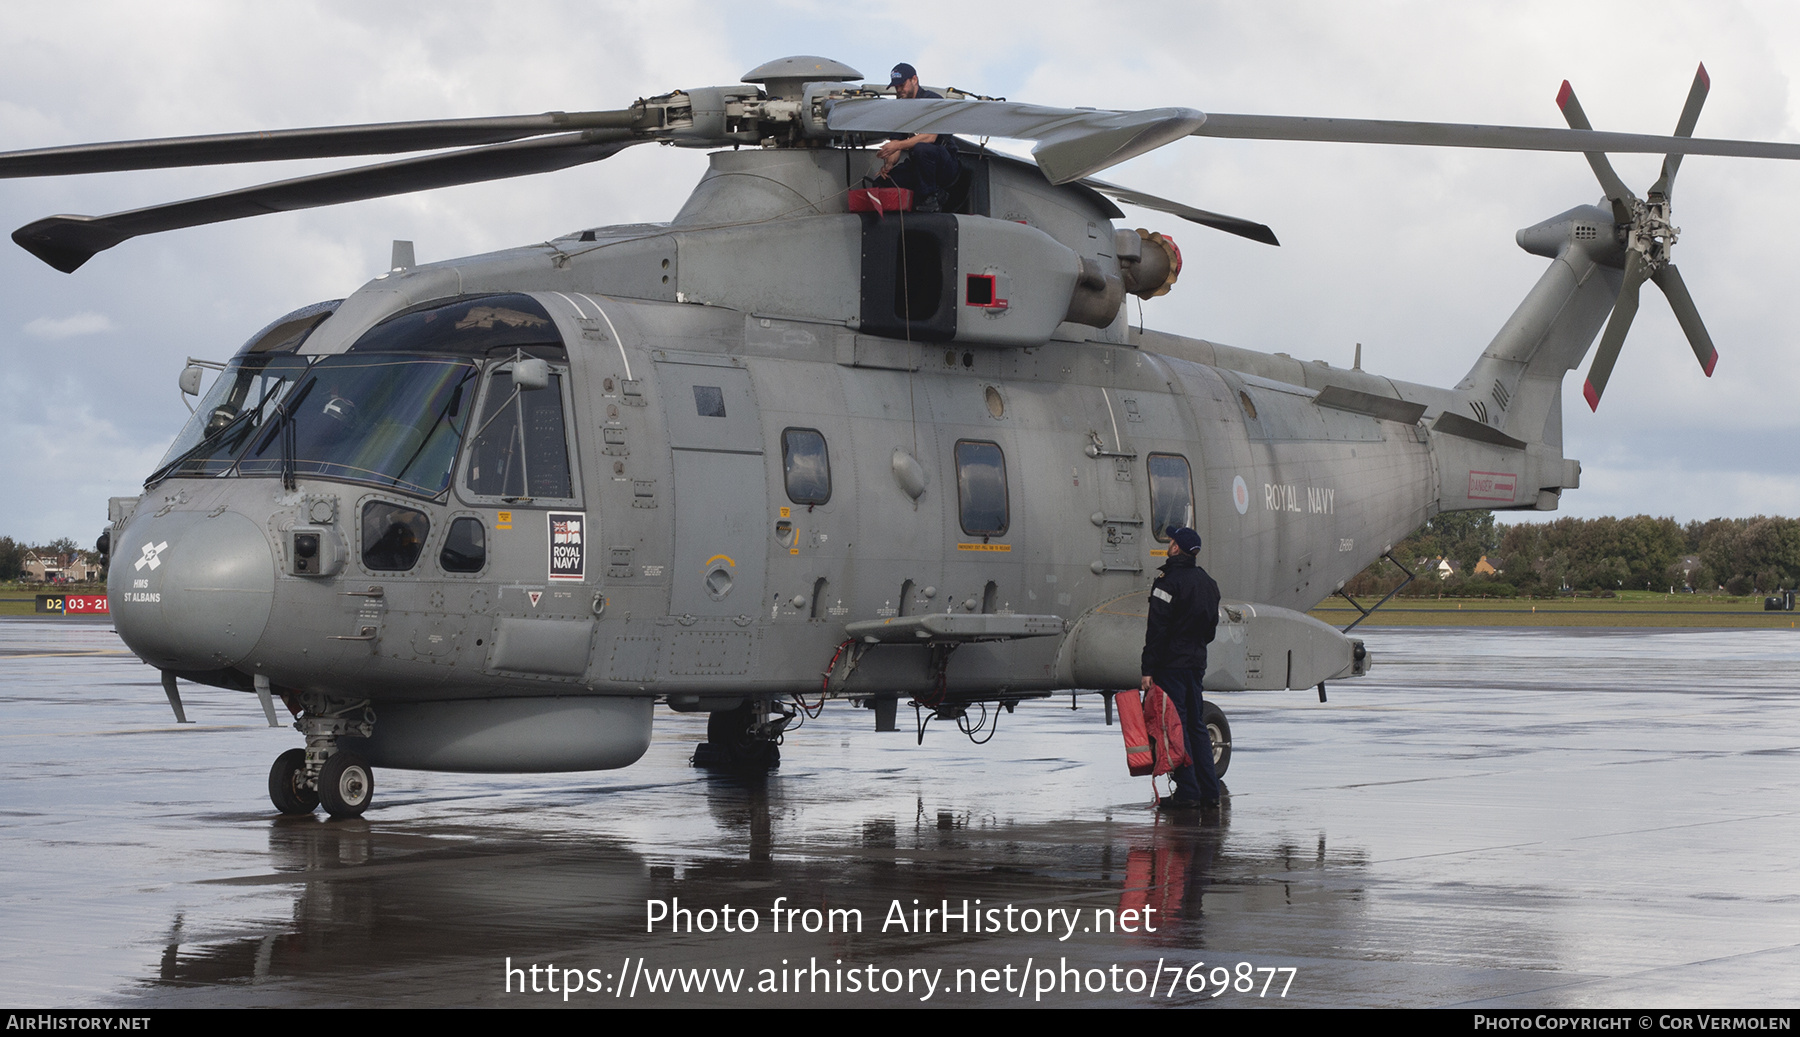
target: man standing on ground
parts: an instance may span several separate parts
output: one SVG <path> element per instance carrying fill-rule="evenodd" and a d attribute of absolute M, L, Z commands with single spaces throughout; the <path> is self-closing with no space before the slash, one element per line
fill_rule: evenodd
<path fill-rule="evenodd" d="M 1207 667 L 1207 647 L 1215 636 L 1221 595 L 1217 584 L 1195 560 L 1202 538 L 1191 528 L 1170 526 L 1167 532 L 1169 537 L 1168 558 L 1151 590 L 1143 659 L 1141 689 L 1147 692 L 1154 682 L 1170 696 L 1182 720 L 1184 740 L 1193 763 L 1175 770 L 1176 793 L 1158 802 L 1159 809 L 1192 809 L 1217 806 L 1222 792 L 1215 773 L 1210 738 L 1203 722 L 1202 680 Z"/>
<path fill-rule="evenodd" d="M 958 171 L 958 161 L 946 143 L 949 138 L 927 133 L 908 136 L 899 136 L 881 145 L 877 152 L 884 164 L 877 178 L 888 177 L 897 186 L 911 190 L 917 195 L 915 208 L 919 211 L 938 211 L 944 191 L 955 182 Z M 942 95 L 921 88 L 916 70 L 910 64 L 900 63 L 890 73 L 890 85 L 901 99 L 940 99 Z"/>

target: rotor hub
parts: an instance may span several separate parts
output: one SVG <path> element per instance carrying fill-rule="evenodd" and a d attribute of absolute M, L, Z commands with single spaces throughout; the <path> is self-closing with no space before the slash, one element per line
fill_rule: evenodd
<path fill-rule="evenodd" d="M 1638 254 L 1647 274 L 1654 275 L 1668 265 L 1672 247 L 1677 241 L 1681 230 L 1670 222 L 1670 205 L 1667 199 L 1652 194 L 1648 201 L 1631 198 L 1630 222 L 1622 228 L 1627 248 Z"/>

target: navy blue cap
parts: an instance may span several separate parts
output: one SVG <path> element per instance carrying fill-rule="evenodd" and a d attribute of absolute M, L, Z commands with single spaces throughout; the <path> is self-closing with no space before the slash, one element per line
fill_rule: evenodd
<path fill-rule="evenodd" d="M 1169 526 L 1165 534 L 1186 553 L 1197 553 L 1201 547 L 1202 539 L 1199 533 L 1192 528 L 1186 527 Z"/>
<path fill-rule="evenodd" d="M 890 76 L 890 86 L 897 86 L 918 75 L 914 67 L 907 63 L 900 63 L 893 67 Z"/>

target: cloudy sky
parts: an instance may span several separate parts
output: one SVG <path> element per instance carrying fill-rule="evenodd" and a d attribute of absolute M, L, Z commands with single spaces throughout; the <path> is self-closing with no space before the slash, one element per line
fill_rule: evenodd
<path fill-rule="evenodd" d="M 1183 105 L 1210 111 L 1560 125 L 1553 97 L 1566 76 L 1599 129 L 1667 133 L 1699 61 L 1714 82 L 1699 134 L 1800 142 L 1800 9 L 1779 2 L 1483 3 L 999 3 L 502 3 L 71 3 L 11 11 L 7 62 L 0 63 L 0 149 L 265 128 L 619 107 L 644 94 L 737 81 L 747 69 L 786 53 L 828 54 L 877 79 L 895 60 L 911 60 L 928 81 L 1043 104 L 1124 108 Z M 4 242 L 0 266 L 0 533 L 37 542 L 64 535 L 89 543 L 104 524 L 106 497 L 133 494 L 187 416 L 175 383 L 187 356 L 223 359 L 267 320 L 308 302 L 343 296 L 385 268 L 392 238 L 413 239 L 424 262 L 545 239 L 570 228 L 669 218 L 705 165 L 702 153 L 639 147 L 601 164 L 537 177 L 262 218 L 131 241 L 64 276 Z M 1109 180 L 1273 225 L 1284 245 L 1271 249 L 1135 209 L 1128 222 L 1175 233 L 1190 264 L 1176 291 L 1145 308 L 1149 326 L 1344 365 L 1363 342 L 1365 368 L 1441 385 L 1458 379 L 1545 266 L 1515 246 L 1513 232 L 1600 194 L 1580 156 L 1194 139 L 1113 169 Z M 1800 515 L 1791 292 L 1800 275 L 1800 164 L 1690 157 L 1678 181 L 1676 258 L 1722 353 L 1714 379 L 1703 378 L 1661 296 L 1650 288 L 1598 416 L 1580 403 L 1578 374 L 1567 385 L 1567 453 L 1584 461 L 1584 488 L 1565 496 L 1565 514 Z M 0 216 L 10 228 L 53 213 L 102 214 L 347 164 L 301 163 L 0 182 Z M 1656 175 L 1658 159 L 1621 157 L 1614 165 L 1640 195 Z"/>

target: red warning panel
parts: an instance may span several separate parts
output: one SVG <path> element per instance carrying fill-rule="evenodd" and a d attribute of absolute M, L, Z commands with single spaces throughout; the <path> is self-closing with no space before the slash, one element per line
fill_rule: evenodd
<path fill-rule="evenodd" d="M 548 512 L 549 535 L 548 544 L 548 579 L 553 580 L 578 581 L 585 579 L 585 540 L 586 524 L 584 512 Z"/>

